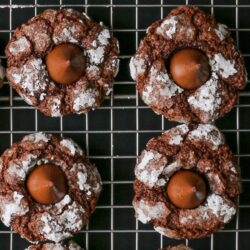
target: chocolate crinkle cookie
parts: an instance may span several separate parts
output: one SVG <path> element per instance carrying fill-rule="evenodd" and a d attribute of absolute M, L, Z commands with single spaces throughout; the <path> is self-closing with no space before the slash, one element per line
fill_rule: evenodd
<path fill-rule="evenodd" d="M 24 238 L 32 242 L 47 241 L 59 242 L 71 236 L 82 229 L 88 222 L 90 215 L 94 212 L 97 201 L 101 191 L 101 178 L 95 165 L 91 164 L 82 151 L 71 139 L 61 138 L 55 137 L 49 134 L 39 133 L 26 135 L 20 142 L 14 144 L 4 152 L 0 159 L 0 218 L 5 226 L 11 226 L 13 230 L 20 234 Z"/>
<path fill-rule="evenodd" d="M 180 245 L 174 246 L 170 246 L 166 248 L 162 249 L 158 249 L 161 250 L 193 250 L 193 249 L 182 244 Z"/>
<path fill-rule="evenodd" d="M 58 243 L 56 244 L 52 243 L 48 243 L 40 245 L 33 245 L 27 248 L 26 250 L 85 250 L 82 248 L 76 243 L 72 241 L 71 241 L 67 244 L 63 244 L 63 245 Z"/>
<path fill-rule="evenodd" d="M 56 117 L 72 113 L 83 113 L 93 109 L 97 108 L 112 89 L 112 82 L 118 71 L 119 63 L 118 55 L 119 53 L 119 47 L 117 39 L 111 36 L 109 29 L 101 23 L 97 23 L 84 13 L 80 13 L 76 11 L 67 9 L 57 10 L 48 9 L 30 20 L 17 29 L 13 35 L 6 48 L 6 53 L 8 66 L 7 71 L 7 77 L 10 84 L 28 104 L 36 107 L 46 115 Z"/>
<path fill-rule="evenodd" d="M 130 70 L 132 78 L 136 80 L 138 90 L 143 101 L 157 113 L 162 115 L 171 120 L 186 123 L 190 122 L 211 123 L 231 110 L 237 99 L 237 90 L 245 88 L 246 82 L 246 73 L 244 62 L 226 25 L 217 23 L 214 18 L 195 7 L 183 6 L 174 9 L 164 18 L 153 23 L 147 30 L 147 34 L 140 44 L 135 56 L 131 58 L 130 65 Z"/>
<path fill-rule="evenodd" d="M 135 194 L 133 204 L 136 214 L 137 219 L 144 223 L 150 223 L 154 225 L 155 230 L 162 234 L 171 238 L 182 239 L 190 239 L 206 237 L 222 227 L 232 219 L 236 212 L 237 197 L 240 193 L 239 172 L 238 165 L 223 136 L 215 126 L 202 124 L 189 126 L 184 124 L 173 128 L 167 131 L 158 137 L 151 139 L 147 144 L 147 148 L 143 151 L 135 168 L 135 172 L 136 178 L 134 184 Z"/>

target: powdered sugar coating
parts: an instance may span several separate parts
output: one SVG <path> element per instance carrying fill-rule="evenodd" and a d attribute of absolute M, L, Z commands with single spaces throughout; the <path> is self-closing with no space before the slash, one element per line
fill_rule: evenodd
<path fill-rule="evenodd" d="M 175 231 L 168 228 L 160 227 L 161 226 L 156 226 L 155 225 L 154 230 L 162 235 L 166 236 L 170 238 L 178 238 L 177 235 Z"/>
<path fill-rule="evenodd" d="M 79 245 L 72 241 L 70 241 L 69 244 L 69 250 L 85 250 L 79 246 Z"/>
<path fill-rule="evenodd" d="M 146 61 L 142 58 L 132 57 L 130 61 L 130 65 L 129 63 L 130 69 L 130 73 L 133 80 L 136 80 L 137 75 L 142 74 L 145 72 L 146 68 Z"/>
<path fill-rule="evenodd" d="M 10 177 L 11 178 L 15 177 L 15 179 L 24 180 L 25 180 L 26 176 L 30 169 L 31 169 L 35 166 L 37 158 L 37 156 L 33 154 L 27 154 L 26 156 L 22 158 L 22 161 L 16 161 L 10 162 L 9 166 L 7 170 L 8 174 Z"/>
<path fill-rule="evenodd" d="M 135 169 L 135 174 L 138 179 L 150 187 L 157 186 L 162 186 L 166 183 L 164 179 L 158 177 L 161 175 L 161 174 L 167 162 L 166 158 L 163 155 L 153 151 L 148 151 L 144 150 L 138 164 L 137 165 Z"/>
<path fill-rule="evenodd" d="M 172 129 L 171 131 L 167 131 L 166 133 L 169 137 L 167 141 L 170 145 L 180 145 L 182 143 L 183 139 L 183 135 L 187 133 L 188 133 L 189 129 L 187 125 L 185 124 L 181 125 L 180 125 L 175 128 L 177 129 Z"/>
<path fill-rule="evenodd" d="M 119 45 L 117 39 L 111 36 L 109 29 L 102 24 L 99 24 L 85 15 L 73 10 L 61 9 L 63 10 L 47 10 L 33 18 L 16 30 L 6 49 L 6 53 L 8 61 L 7 77 L 11 85 L 29 105 L 33 105 L 37 107 L 46 115 L 54 117 L 62 116 L 71 113 L 83 113 L 100 106 L 106 95 L 110 93 L 112 88 L 112 82 L 118 71 L 119 65 Z M 68 85 L 55 84 L 48 74 L 44 59 L 54 46 L 62 43 L 70 43 L 79 46 L 82 50 L 86 59 L 86 72 L 79 80 L 86 83 L 86 88 L 80 90 L 78 87 L 78 82 Z M 73 100 L 75 95 L 77 100 Z M 81 103 L 84 98 L 84 104 Z"/>
<path fill-rule="evenodd" d="M 170 175 L 175 171 L 181 167 L 181 163 L 175 162 L 168 164 L 167 158 L 162 154 L 153 150 L 144 150 L 141 155 L 138 163 L 135 168 L 135 175 L 137 178 L 139 180 L 149 187 L 151 188 L 157 186 L 164 186 Z M 188 126 L 184 124 L 179 126 L 164 133 L 167 137 L 168 135 L 167 143 L 171 145 L 179 145 L 183 140 L 182 135 L 189 131 Z"/>
<path fill-rule="evenodd" d="M 29 41 L 24 37 L 20 37 L 20 38 L 13 42 L 12 43 L 9 47 L 9 51 L 14 55 L 18 55 L 20 53 L 25 52 L 30 49 L 31 45 Z"/>
<path fill-rule="evenodd" d="M 92 44 L 94 48 L 87 49 L 86 52 L 89 58 L 89 61 L 91 65 L 97 65 L 101 64 L 104 60 L 104 59 L 106 48 L 109 42 L 110 37 L 111 39 L 110 33 L 108 29 L 105 28 L 98 34 L 97 39 L 92 41 Z"/>
<path fill-rule="evenodd" d="M 91 107 L 94 107 L 96 103 L 96 99 L 99 95 L 99 92 L 96 90 L 92 89 L 88 89 L 84 92 L 82 92 L 74 91 L 75 99 L 74 98 L 73 109 L 75 111 L 81 113 L 81 110 L 84 110 Z"/>
<path fill-rule="evenodd" d="M 61 100 L 58 98 L 54 98 L 51 103 L 51 116 L 54 117 L 58 117 L 62 115 L 60 111 L 61 104 Z"/>
<path fill-rule="evenodd" d="M 220 217 L 223 221 L 225 223 L 229 222 L 233 216 L 236 212 L 236 208 L 225 203 L 222 197 L 218 195 L 214 194 L 213 194 L 209 196 L 208 196 L 207 200 L 206 200 L 208 208 L 218 217 Z"/>
<path fill-rule="evenodd" d="M 164 176 L 166 180 L 166 182 L 167 182 L 170 176 L 175 172 L 179 170 L 182 166 L 183 165 L 179 162 L 175 161 L 176 162 L 173 162 L 166 166 L 162 172 L 162 173 Z"/>
<path fill-rule="evenodd" d="M 171 39 L 172 39 L 174 33 L 175 35 L 176 31 L 176 27 L 178 23 L 178 18 L 176 16 L 172 16 L 172 17 L 165 19 L 158 28 L 157 27 L 156 33 L 166 36 Z"/>
<path fill-rule="evenodd" d="M 62 245 L 58 244 L 48 243 L 43 245 L 43 249 L 50 250 L 65 250 L 65 249 Z M 33 246 L 31 246 L 26 249 L 26 250 L 30 250 L 34 249 Z"/>
<path fill-rule="evenodd" d="M 29 210 L 28 205 L 27 207 L 27 202 L 23 200 L 24 198 L 25 197 L 21 194 L 15 191 L 12 196 L 11 199 L 7 199 L 5 196 L 1 195 L 0 196 L 0 215 L 1 219 L 5 226 L 10 226 L 11 221 L 13 217 L 17 216 L 21 216 L 27 214 Z"/>
<path fill-rule="evenodd" d="M 237 73 L 237 71 L 235 67 L 235 62 L 233 61 L 227 60 L 220 52 L 219 54 L 215 54 L 212 60 L 212 67 L 213 71 L 218 72 L 223 78 L 227 78 Z"/>
<path fill-rule="evenodd" d="M 60 141 L 60 145 L 61 145 L 67 148 L 73 156 L 74 156 L 76 152 L 80 154 L 81 155 L 83 155 L 83 152 L 77 144 L 71 139 L 63 139 Z"/>
<path fill-rule="evenodd" d="M 109 42 L 109 40 L 111 37 L 110 33 L 108 29 L 104 28 L 98 35 L 97 40 L 100 46 L 107 46 Z"/>
<path fill-rule="evenodd" d="M 63 212 L 63 213 L 56 217 L 52 217 L 51 215 L 47 213 L 43 213 L 41 216 L 41 221 L 43 222 L 43 226 L 40 233 L 47 239 L 55 242 L 59 242 L 64 239 L 69 237 L 73 235 L 68 231 L 78 231 L 82 228 L 83 224 L 81 217 L 82 217 L 85 212 L 85 210 L 79 205 L 74 202 Z"/>
<path fill-rule="evenodd" d="M 95 64 L 98 65 L 102 63 L 104 59 L 104 55 L 105 51 L 104 47 L 98 47 L 95 49 L 91 49 L 87 50 L 87 55 L 88 53 L 89 59 L 91 64 Z"/>
<path fill-rule="evenodd" d="M 78 180 L 77 182 L 79 186 L 80 190 L 83 190 L 87 187 L 85 186 L 87 179 L 87 173 L 78 172 L 77 175 Z"/>
<path fill-rule="evenodd" d="M 45 90 L 47 86 L 47 71 L 45 70 L 45 66 L 42 61 L 41 59 L 34 58 L 30 58 L 25 64 L 20 66 L 19 68 L 15 68 L 9 75 L 10 78 L 24 90 L 29 92 L 30 96 L 34 96 L 41 91 Z"/>
<path fill-rule="evenodd" d="M 213 125 L 207 124 L 199 124 L 197 128 L 189 133 L 188 138 L 190 140 L 198 141 L 203 142 L 207 142 L 211 145 L 213 149 L 217 149 L 220 145 L 225 143 L 224 140 L 224 138 L 220 131 Z"/>
<path fill-rule="evenodd" d="M 182 92 L 184 90 L 183 89 L 176 85 L 169 77 L 165 69 L 162 70 L 152 66 L 149 72 L 149 81 L 147 85 L 146 84 L 142 93 L 142 97 L 145 103 L 149 105 L 157 105 L 159 99 L 163 99 L 170 98 Z"/>
<path fill-rule="evenodd" d="M 168 216 L 170 212 L 163 202 L 158 202 L 154 204 L 150 204 L 145 200 L 141 200 L 137 202 L 135 201 L 134 200 L 133 205 L 134 207 L 136 212 L 136 216 L 138 220 L 145 224 L 152 220 L 156 219 L 160 220 L 161 218 L 165 218 L 164 219 Z"/>
<path fill-rule="evenodd" d="M 100 176 L 96 168 L 94 168 L 88 165 L 89 164 L 77 163 L 79 164 L 74 164 L 71 170 L 75 177 L 80 190 L 84 192 L 87 196 L 90 196 L 94 194 L 98 197 L 101 191 L 101 185 Z"/>
<path fill-rule="evenodd" d="M 196 210 L 198 211 L 198 215 L 196 212 L 194 217 L 191 212 L 189 215 L 188 211 L 184 211 L 185 217 L 181 211 L 179 218 L 179 219 L 182 224 L 187 224 L 194 221 L 198 224 L 210 218 L 210 213 L 211 213 L 224 223 L 228 223 L 235 214 L 236 212 L 235 206 L 227 204 L 221 196 L 214 194 L 210 194 L 207 198 L 204 204 L 205 205 L 200 205 Z"/>
<path fill-rule="evenodd" d="M 225 39 L 229 32 L 228 31 L 228 27 L 224 24 L 218 23 L 217 25 L 217 29 L 215 29 L 215 32 L 219 39 L 222 41 Z"/>
<path fill-rule="evenodd" d="M 53 40 L 55 44 L 59 44 L 63 42 L 76 43 L 79 41 L 74 37 L 75 32 L 77 32 L 76 27 L 74 26 L 71 27 L 64 27 L 62 31 L 59 36 L 55 36 L 54 34 L 53 39 Z"/>
<path fill-rule="evenodd" d="M 198 114 L 199 116 L 199 111 L 202 111 L 200 115 L 200 120 L 205 123 L 209 123 L 219 117 L 219 112 L 222 102 L 221 93 L 219 92 L 218 83 L 218 76 L 214 73 L 213 73 L 210 79 L 193 93 L 189 96 L 187 100 L 189 104 L 196 114 L 197 110 L 198 110 L 197 116 Z"/>
<path fill-rule="evenodd" d="M 37 132 L 39 133 L 31 134 L 30 134 L 24 137 L 23 140 L 24 141 L 30 141 L 36 143 L 42 142 L 41 141 L 46 143 L 49 142 L 49 141 L 51 137 L 51 135 L 46 134 L 42 132 Z"/>
<path fill-rule="evenodd" d="M 213 59 L 208 60 L 211 66 L 212 72 L 210 79 L 206 82 L 200 87 L 191 94 L 187 99 L 188 102 L 192 110 L 199 118 L 203 123 L 210 123 L 215 120 L 219 117 L 219 113 L 222 103 L 223 105 L 222 99 L 223 93 L 221 93 L 219 86 L 219 82 L 218 75 L 220 74 L 226 78 L 236 73 L 237 72 L 233 65 L 220 54 L 215 54 Z"/>

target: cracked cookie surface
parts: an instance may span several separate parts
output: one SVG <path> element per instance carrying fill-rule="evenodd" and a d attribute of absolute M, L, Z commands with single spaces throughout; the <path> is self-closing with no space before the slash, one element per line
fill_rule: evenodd
<path fill-rule="evenodd" d="M 189 239 L 207 237 L 215 231 L 220 229 L 231 220 L 236 212 L 236 200 L 240 192 L 239 175 L 239 171 L 237 163 L 229 147 L 225 144 L 224 137 L 216 127 L 212 125 L 198 124 L 200 125 L 182 125 L 172 128 L 156 138 L 152 138 L 147 144 L 146 149 L 142 151 L 141 155 L 135 169 L 136 178 L 134 184 L 134 188 L 135 194 L 133 202 L 137 219 L 144 223 L 149 223 L 153 224 L 156 231 L 171 238 L 182 239 L 186 238 Z M 182 209 L 174 206 L 168 197 L 166 190 L 169 180 L 174 174 L 181 170 L 187 170 L 196 172 L 204 177 L 208 186 L 208 192 L 205 201 L 197 207 L 192 209 Z"/>
<path fill-rule="evenodd" d="M 217 23 L 214 18 L 195 7 L 183 6 L 172 10 L 165 18 L 153 23 L 147 30 L 147 34 L 140 44 L 135 56 L 132 57 L 130 63 L 130 70 L 132 78 L 136 81 L 138 90 L 141 97 L 144 102 L 157 113 L 162 115 L 171 120 L 186 123 L 190 122 L 211 123 L 231 110 L 237 99 L 237 90 L 245 88 L 246 82 L 246 73 L 244 62 L 226 25 Z M 208 58 L 211 69 L 211 74 L 209 79 L 201 86 L 193 90 L 184 89 L 176 84 L 172 78 L 168 67 L 169 61 L 175 52 L 185 48 L 193 48 L 202 51 Z"/>
<path fill-rule="evenodd" d="M 5 226 L 9 226 L 23 237 L 32 242 L 42 241 L 48 241 L 59 242 L 66 238 L 70 237 L 75 233 L 81 230 L 83 226 L 87 224 L 90 216 L 94 211 L 99 196 L 101 191 L 101 179 L 96 166 L 89 162 L 81 149 L 70 139 L 55 137 L 49 134 L 39 133 L 26 135 L 20 142 L 14 144 L 4 152 L 0 159 L 0 218 Z M 66 195 L 59 201 L 52 205 L 43 205 L 34 201 L 29 194 L 26 185 L 26 179 L 32 169 L 43 164 L 50 164 L 59 166 L 64 173 L 68 184 L 68 190 Z"/>
<path fill-rule="evenodd" d="M 109 29 L 101 23 L 97 23 L 85 14 L 82 14 L 76 11 L 63 9 L 61 10 L 55 10 L 49 9 L 31 19 L 16 30 L 8 44 L 5 51 L 6 53 L 8 66 L 7 71 L 7 77 L 10 84 L 28 104 L 36 107 L 46 115 L 54 117 L 66 115 L 72 113 L 83 113 L 93 109 L 97 108 L 112 89 L 112 82 L 118 71 L 119 63 L 118 55 L 119 53 L 119 47 L 117 39 L 111 36 Z M 69 85 L 55 83 L 50 77 L 44 61 L 47 54 L 57 45 L 67 43 L 79 46 L 82 50 L 86 59 L 86 67 L 85 74 L 77 81 Z"/>

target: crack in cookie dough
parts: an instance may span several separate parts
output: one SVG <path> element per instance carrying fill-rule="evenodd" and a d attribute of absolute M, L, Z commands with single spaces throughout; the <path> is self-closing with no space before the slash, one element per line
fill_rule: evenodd
<path fill-rule="evenodd" d="M 47 10 L 31 19 L 16 30 L 6 48 L 6 53 L 8 66 L 6 75 L 10 84 L 28 104 L 36 107 L 47 116 L 57 117 L 73 113 L 81 114 L 85 113 L 92 109 L 99 107 L 104 99 L 110 92 L 112 88 L 112 82 L 118 71 L 119 65 L 119 45 L 117 39 L 111 36 L 109 29 L 101 23 L 99 24 L 90 18 L 83 14 L 73 10 L 61 9 L 63 10 Z M 79 80 L 71 84 L 64 85 L 53 82 L 52 78 L 50 77 L 44 60 L 54 47 L 54 46 L 64 43 L 69 44 L 74 44 L 81 48 L 86 59 L 86 67 L 85 72 Z M 86 83 L 84 89 L 78 89 L 82 82 Z"/>
<path fill-rule="evenodd" d="M 215 126 L 207 124 L 189 125 L 184 124 L 173 128 L 167 131 L 158 137 L 151 139 L 147 144 L 146 150 L 143 151 L 135 168 L 135 174 L 136 178 L 134 184 L 135 194 L 133 204 L 137 219 L 144 223 L 150 223 L 154 225 L 156 231 L 169 237 L 173 238 L 182 239 L 186 238 L 190 239 L 206 237 L 221 228 L 232 219 L 236 211 L 237 197 L 240 193 L 239 172 L 237 163 L 232 153 L 229 148 L 225 143 L 223 135 Z M 176 207 L 170 200 L 166 188 L 171 177 L 180 170 L 186 170 L 197 172 L 205 178 L 208 184 L 208 193 L 205 201 L 198 206 L 192 209 L 184 209 Z"/>

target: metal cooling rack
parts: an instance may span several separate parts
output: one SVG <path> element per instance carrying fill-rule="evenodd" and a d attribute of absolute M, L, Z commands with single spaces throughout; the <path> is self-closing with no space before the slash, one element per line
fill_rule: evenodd
<path fill-rule="evenodd" d="M 133 195 L 133 170 L 137 157 L 145 146 L 148 139 L 176 125 L 155 114 L 141 102 L 135 89 L 135 84 L 129 76 L 128 63 L 131 56 L 135 51 L 141 38 L 145 35 L 146 28 L 154 21 L 165 16 L 170 9 L 183 4 L 197 5 L 206 11 L 214 14 L 219 22 L 228 24 L 244 56 L 249 73 L 250 71 L 250 24 L 249 20 L 250 10 L 250 0 L 84 0 L 0 0 L 0 54 L 5 66 L 4 48 L 16 27 L 25 22 L 30 18 L 48 8 L 57 8 L 66 7 L 84 11 L 96 20 L 101 21 L 110 26 L 115 36 L 120 40 L 121 50 L 121 63 L 120 72 L 114 84 L 114 91 L 99 109 L 88 114 L 79 116 L 73 115 L 62 118 L 47 118 L 37 111 L 33 107 L 27 106 L 9 86 L 6 81 L 0 93 L 0 154 L 14 142 L 20 139 L 26 134 L 38 131 L 44 131 L 71 137 L 84 148 L 89 156 L 97 165 L 103 179 L 104 189 L 96 211 L 92 217 L 88 226 L 73 238 L 81 245 L 88 250 L 153 250 L 181 242 L 163 237 L 156 233 L 150 225 L 144 225 L 135 220 L 133 216 L 134 212 L 131 203 Z M 217 122 L 217 126 L 223 131 L 229 144 L 241 163 L 243 193 L 240 197 L 238 212 L 233 221 L 222 231 L 217 232 L 209 238 L 189 241 L 181 241 L 197 250 L 245 250 L 250 249 L 250 173 L 249 169 L 250 151 L 250 121 L 248 113 L 250 112 L 250 87 L 240 93 L 237 105 L 228 115 Z M 30 244 L 14 232 L 0 224 L 0 250 L 22 250 Z"/>

